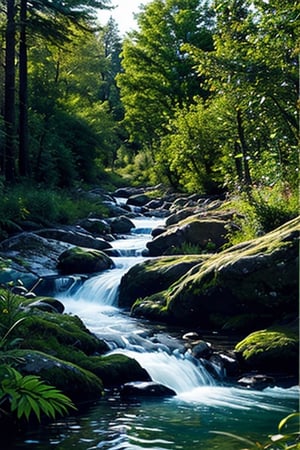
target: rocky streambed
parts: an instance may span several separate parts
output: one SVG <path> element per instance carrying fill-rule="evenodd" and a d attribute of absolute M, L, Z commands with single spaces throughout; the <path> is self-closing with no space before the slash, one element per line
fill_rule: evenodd
<path fill-rule="evenodd" d="M 14 293 L 14 309 L 26 318 L 15 332 L 22 339 L 14 355 L 22 361 L 18 368 L 24 373 L 35 373 L 60 388 L 76 402 L 90 401 L 103 393 L 105 388 L 119 387 L 134 381 L 151 382 L 151 377 L 136 360 L 124 355 L 108 354 L 110 349 L 105 339 L 100 339 L 86 327 L 79 317 L 63 313 L 63 304 L 51 296 L 58 290 L 76 290 L 90 277 L 113 268 L 118 252 L 113 246 L 114 240 L 124 237 L 134 229 L 133 218 L 139 215 L 164 218 L 164 223 L 154 228 L 143 254 L 145 259 L 131 267 L 121 279 L 117 305 L 133 317 L 152 323 L 153 330 L 144 342 L 165 346 L 173 351 L 188 352 L 192 358 L 206 362 L 209 368 L 216 368 L 214 376 L 224 376 L 244 386 L 260 388 L 278 383 L 295 384 L 298 373 L 298 255 L 299 218 L 295 219 L 257 239 L 228 247 L 227 234 L 236 228 L 236 212 L 226 207 L 224 199 L 194 195 L 190 196 L 168 194 L 163 198 L 154 198 L 150 190 L 127 188 L 104 197 L 109 212 L 108 217 L 90 216 L 71 226 L 42 226 L 38 224 L 18 223 L 18 231 L 0 243 L 0 284 Z M 229 335 L 232 347 L 218 344 L 218 337 Z M 162 327 L 171 337 L 166 344 L 165 334 L 155 332 L 157 326 Z M 149 384 L 149 393 L 163 392 Z M 103 192 L 95 189 L 89 195 L 103 196 Z"/>

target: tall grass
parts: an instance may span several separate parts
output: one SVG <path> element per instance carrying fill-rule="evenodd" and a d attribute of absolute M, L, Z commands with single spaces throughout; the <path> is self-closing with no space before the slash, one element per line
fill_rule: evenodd
<path fill-rule="evenodd" d="M 87 216 L 91 213 L 96 213 L 105 217 L 106 213 L 106 208 L 102 205 L 100 197 L 97 199 L 90 197 L 81 192 L 48 189 L 25 185 L 17 185 L 8 189 L 0 185 L 0 194 L 2 199 L 0 205 L 0 229 L 4 230 L 8 227 L 10 222 L 19 223 L 25 220 L 35 222 L 42 225 L 46 225 L 51 223 L 70 224 L 79 219 Z"/>
<path fill-rule="evenodd" d="M 230 202 L 231 206 L 239 213 L 239 218 L 236 218 L 236 222 L 240 229 L 229 235 L 230 243 L 234 244 L 257 237 L 273 230 L 299 215 L 299 203 L 298 192 L 291 189 L 286 183 L 279 183 L 271 187 L 253 187 L 250 192 L 241 194 L 234 197 Z"/>

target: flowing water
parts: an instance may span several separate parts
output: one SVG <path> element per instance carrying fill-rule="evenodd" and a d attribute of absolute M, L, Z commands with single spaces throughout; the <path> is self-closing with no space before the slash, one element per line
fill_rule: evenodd
<path fill-rule="evenodd" d="M 266 441 L 268 434 L 275 434 L 278 422 L 290 413 L 298 410 L 299 388 L 295 387 L 287 389 L 277 387 L 267 388 L 262 391 L 249 390 L 227 385 L 215 379 L 203 364 L 184 353 L 173 337 L 158 331 L 154 340 L 152 325 L 131 318 L 117 307 L 118 289 L 121 278 L 132 266 L 145 258 L 140 255 L 150 237 L 151 228 L 159 224 L 158 219 L 136 219 L 135 223 L 136 227 L 131 235 L 117 240 L 112 244 L 120 256 L 114 258 L 115 268 L 87 280 L 74 294 L 61 296 L 67 312 L 79 315 L 90 330 L 107 341 L 112 353 L 123 353 L 136 359 L 148 372 L 153 380 L 161 383 L 175 390 L 177 396 L 167 399 L 159 399 L 127 401 L 122 400 L 116 392 L 109 392 L 99 401 L 79 414 L 53 423 L 5 445 L 5 449 L 68 450 L 72 449 L 81 450 L 141 450 L 145 449 L 158 450 L 212 450 L 237 450 L 245 448 L 245 444 L 218 432 L 232 433 L 253 440 Z"/>

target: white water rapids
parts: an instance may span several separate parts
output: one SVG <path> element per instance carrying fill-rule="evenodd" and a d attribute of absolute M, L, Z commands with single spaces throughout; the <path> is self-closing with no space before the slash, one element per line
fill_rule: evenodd
<path fill-rule="evenodd" d="M 276 410 L 289 414 L 290 410 L 281 402 L 283 398 L 296 398 L 299 392 L 297 387 L 289 389 L 273 388 L 268 388 L 263 391 L 248 391 L 240 388 L 220 385 L 201 362 L 197 362 L 187 354 L 177 351 L 172 351 L 165 345 L 155 343 L 148 339 L 148 326 L 128 316 L 117 308 L 118 288 L 122 277 L 131 267 L 144 259 L 141 255 L 147 241 L 151 239 L 150 233 L 152 228 L 162 223 L 160 219 L 136 219 L 134 222 L 136 227 L 131 235 L 114 241 L 112 246 L 122 255 L 114 258 L 115 268 L 104 272 L 85 281 L 75 294 L 58 296 L 66 307 L 66 312 L 78 315 L 90 330 L 108 343 L 113 353 L 122 353 L 137 360 L 147 371 L 153 380 L 171 388 L 177 393 L 177 398 L 183 402 L 200 404 L 244 410 L 255 408 L 267 410 Z"/>

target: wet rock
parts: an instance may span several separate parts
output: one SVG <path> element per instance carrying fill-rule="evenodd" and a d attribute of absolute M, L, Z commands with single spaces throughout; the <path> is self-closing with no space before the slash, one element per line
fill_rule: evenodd
<path fill-rule="evenodd" d="M 120 386 L 128 382 L 137 381 L 150 381 L 150 377 L 146 370 L 142 368 L 136 360 L 125 355 L 115 353 L 100 357 L 94 358 L 95 362 L 93 366 L 93 371 L 103 382 L 105 387 L 109 387 Z"/>
<path fill-rule="evenodd" d="M 177 280 L 190 269 L 197 264 L 198 264 L 203 260 L 197 255 L 189 255 L 180 257 L 176 256 L 164 257 L 145 261 L 132 267 L 121 279 L 119 294 L 119 305 L 122 307 L 131 307 L 131 306 L 137 298 L 144 297 L 167 287 Z"/>
<path fill-rule="evenodd" d="M 190 342 L 193 341 L 199 340 L 200 338 L 199 334 L 197 332 L 191 331 L 192 332 L 185 333 L 182 337 L 183 340 L 190 341 Z"/>
<path fill-rule="evenodd" d="M 147 247 L 149 250 L 151 256 L 157 256 L 165 254 L 170 254 L 174 253 L 174 250 L 179 249 L 185 244 L 199 246 L 203 251 L 210 250 L 215 250 L 219 248 L 227 242 L 226 236 L 228 232 L 226 221 L 218 220 L 200 220 L 196 219 L 186 223 L 180 222 L 178 226 L 167 229 L 167 231 L 157 236 L 151 241 L 147 243 Z"/>
<path fill-rule="evenodd" d="M 176 395 L 175 391 L 161 384 L 154 382 L 132 382 L 124 384 L 121 388 L 120 393 L 122 397 L 151 397 L 149 398 L 156 397 L 171 397 Z"/>
<path fill-rule="evenodd" d="M 96 376 L 90 372 L 81 368 L 77 365 L 59 359 L 38 351 L 18 350 L 15 355 L 22 361 L 18 369 L 23 375 L 31 374 L 38 375 L 45 381 L 59 389 L 65 394 L 69 396 L 74 402 L 93 401 L 96 399 L 100 399 L 103 392 L 103 386 L 101 380 Z"/>
<path fill-rule="evenodd" d="M 260 374 L 251 374 L 247 375 L 242 377 L 243 378 L 238 379 L 237 383 L 241 386 L 247 388 L 259 390 L 265 389 L 267 387 L 273 387 L 275 384 L 275 379 L 272 377 L 266 375 Z"/>
<path fill-rule="evenodd" d="M 128 217 L 124 216 L 119 216 L 121 217 L 116 217 L 108 220 L 112 233 L 121 234 L 129 233 L 131 229 L 135 228 L 134 224 Z"/>
<path fill-rule="evenodd" d="M 240 365 L 234 352 L 217 352 L 212 355 L 209 360 L 216 368 L 216 372 L 222 377 L 236 377 L 240 372 Z"/>
<path fill-rule="evenodd" d="M 111 233 L 111 230 L 109 224 L 105 220 L 97 218 L 91 217 L 90 217 L 83 220 L 79 221 L 79 226 L 80 226 L 85 230 L 90 233 L 94 235 L 105 235 Z"/>
<path fill-rule="evenodd" d="M 148 209 L 156 209 L 161 208 L 163 204 L 163 200 L 161 199 L 154 199 L 145 204 L 145 207 Z"/>
<path fill-rule="evenodd" d="M 112 247 L 106 240 L 100 238 L 96 238 L 90 235 L 81 232 L 68 230 L 58 229 L 43 229 L 41 230 L 35 231 L 35 235 L 36 234 L 45 238 L 49 239 L 53 239 L 61 242 L 65 242 L 73 245 L 83 247 L 90 248 L 98 250 L 104 250 Z"/>
<path fill-rule="evenodd" d="M 209 255 L 185 274 L 165 290 L 157 291 L 153 294 L 141 298 L 132 306 L 131 314 L 138 316 L 178 324 L 192 326 L 196 328 L 209 328 L 220 329 L 232 319 L 238 316 L 252 317 L 252 325 L 260 324 L 263 317 L 265 326 L 269 326 L 277 320 L 282 320 L 283 316 L 288 314 L 296 317 L 298 310 L 298 240 L 299 219 L 294 219 L 276 230 L 251 241 L 242 243 L 215 254 Z M 164 234 L 153 240 L 158 241 Z"/>
<path fill-rule="evenodd" d="M 198 359 L 201 358 L 208 358 L 212 353 L 212 349 L 210 344 L 202 340 L 200 340 L 192 342 L 191 347 L 191 353 L 194 357 Z"/>
<path fill-rule="evenodd" d="M 157 227 L 153 229 L 151 234 L 154 238 L 164 233 L 165 231 L 166 233 L 166 228 L 164 227 Z"/>
<path fill-rule="evenodd" d="M 60 272 L 64 274 L 89 273 L 94 273 L 103 271 L 110 268 L 114 265 L 112 260 L 105 253 L 98 250 L 88 249 L 80 247 L 74 247 L 63 252 L 59 257 L 57 267 Z"/>
<path fill-rule="evenodd" d="M 26 267 L 30 267 L 30 272 L 39 276 L 42 276 L 57 273 L 57 260 L 60 254 L 70 247 L 71 244 L 66 243 L 55 240 L 44 238 L 33 233 L 25 232 L 7 239 L 0 243 L 0 255 L 2 254 L 6 258 L 12 259 L 13 269 L 26 272 Z"/>
<path fill-rule="evenodd" d="M 130 196 L 142 194 L 145 192 L 144 188 L 126 187 L 122 188 L 118 188 L 118 189 L 114 191 L 113 196 L 119 198 L 117 197 L 124 198 L 129 198 Z"/>
<path fill-rule="evenodd" d="M 63 304 L 58 300 L 54 298 L 48 297 L 46 298 L 40 298 L 36 301 L 29 304 L 28 307 L 29 309 L 35 308 L 43 311 L 56 313 L 61 314 L 63 313 L 65 308 Z"/>
<path fill-rule="evenodd" d="M 137 206 L 140 207 L 144 206 L 151 200 L 149 196 L 145 194 L 141 193 L 143 194 L 132 195 L 128 198 L 127 203 L 127 205 Z"/>

